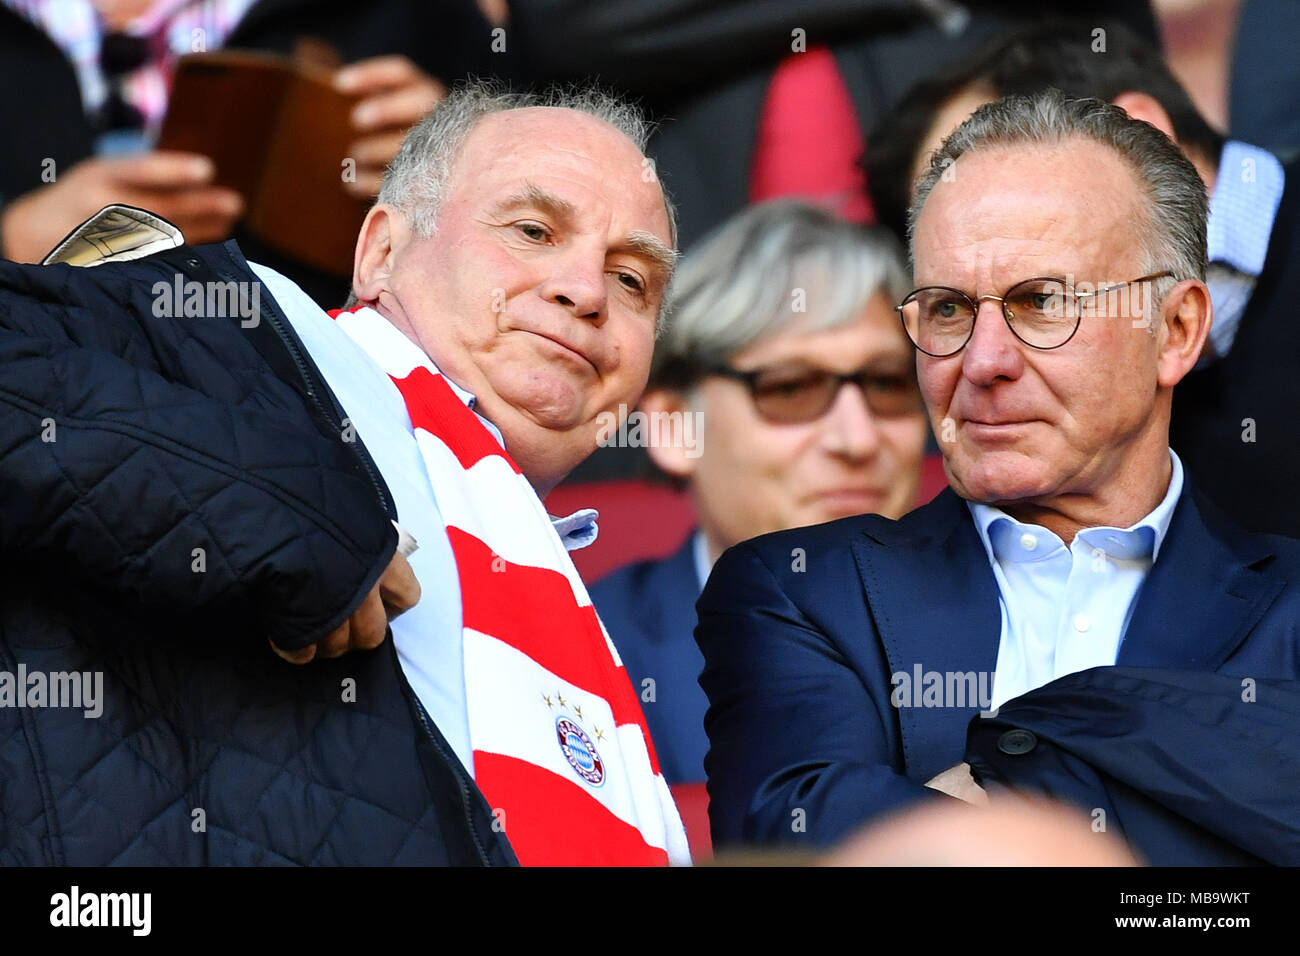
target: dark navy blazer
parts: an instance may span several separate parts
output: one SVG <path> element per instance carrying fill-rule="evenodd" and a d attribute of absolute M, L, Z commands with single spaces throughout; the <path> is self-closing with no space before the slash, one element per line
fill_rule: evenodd
<path fill-rule="evenodd" d="M 674 554 L 662 559 L 634 564 L 614 571 L 592 586 L 590 596 L 620 655 L 640 700 L 665 778 L 669 784 L 704 781 L 704 753 L 708 745 L 703 723 L 707 700 L 697 681 L 704 661 L 692 635 L 696 624 L 695 603 L 699 593 L 699 581 L 693 555 L 694 533 Z"/>
<path fill-rule="evenodd" d="M 891 674 L 922 670 L 994 672 L 1001 631 L 998 586 L 967 506 L 949 489 L 932 502 L 895 522 L 872 514 L 764 536 L 729 549 L 716 564 L 698 604 L 700 620 L 696 634 L 706 662 L 700 681 L 711 703 L 706 719 L 711 828 L 715 846 L 739 843 L 829 845 L 879 813 L 922 799 L 942 799 L 922 786 L 936 774 L 964 760 L 968 725 L 980 707 L 893 707 Z M 1294 680 L 1300 672 L 1300 540 L 1244 532 L 1195 495 L 1186 483 L 1158 559 L 1147 576 L 1118 655 L 1117 665 L 1210 672 L 1256 678 Z"/>

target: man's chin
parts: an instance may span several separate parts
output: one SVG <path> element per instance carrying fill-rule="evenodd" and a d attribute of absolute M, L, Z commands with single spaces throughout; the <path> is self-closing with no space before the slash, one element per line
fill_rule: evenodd
<path fill-rule="evenodd" d="M 546 430 L 567 432 L 582 426 L 587 419 L 587 396 L 570 382 L 560 380 L 543 382 L 531 381 L 514 388 L 497 391 L 497 399 L 502 417 L 523 419 L 535 426 Z"/>
<path fill-rule="evenodd" d="M 972 466 L 947 466 L 949 484 L 962 497 L 975 502 L 995 505 L 1038 498 L 1050 492 L 1050 486 L 1037 463 L 1020 459 L 1006 462 L 984 461 Z"/>

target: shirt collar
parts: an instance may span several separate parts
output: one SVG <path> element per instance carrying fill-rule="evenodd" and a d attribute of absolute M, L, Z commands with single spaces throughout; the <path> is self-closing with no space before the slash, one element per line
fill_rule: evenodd
<path fill-rule="evenodd" d="M 548 515 L 553 528 L 568 551 L 579 550 L 593 544 L 598 535 L 597 520 L 599 516 L 597 509 L 584 508 L 565 516 Z M 440 371 L 431 359 L 427 359 L 433 370 L 442 376 L 453 392 L 481 421 L 504 449 L 504 441 L 500 430 L 490 421 L 476 410 L 476 395 L 461 387 L 448 376 Z"/>
<path fill-rule="evenodd" d="M 594 543 L 598 535 L 598 510 L 590 508 L 584 508 L 562 517 L 549 515 L 552 526 L 568 551 L 580 550 Z"/>
<path fill-rule="evenodd" d="M 1136 560 L 1147 558 L 1154 562 L 1157 558 L 1182 491 L 1184 479 L 1180 458 L 1170 449 L 1172 471 L 1168 488 L 1161 502 L 1147 515 L 1127 528 L 1104 526 L 1082 529 L 1077 537 L 1092 549 L 1099 549 L 1109 557 Z M 991 564 L 1008 561 L 1025 562 L 1041 560 L 1064 548 L 1062 540 L 1046 528 L 1017 521 L 1000 509 L 989 505 L 968 501 L 968 506 Z"/>
<path fill-rule="evenodd" d="M 1215 186 L 1210 200 L 1207 233 L 1208 261 L 1225 263 L 1242 272 L 1257 278 L 1262 272 L 1276 215 L 1283 193 L 1285 174 L 1280 161 L 1268 151 L 1231 139 L 1225 145 L 1221 154 Z"/>
<path fill-rule="evenodd" d="M 692 541 L 692 548 L 693 560 L 700 591 L 703 591 L 712 568 L 712 561 L 710 560 L 707 539 L 705 533 L 701 529 L 696 531 Z"/>
<path fill-rule="evenodd" d="M 451 377 L 441 371 L 426 353 L 426 358 L 432 370 L 443 377 L 444 381 L 449 385 L 453 392 L 479 419 L 485 425 L 504 450 L 504 441 L 500 430 L 489 420 L 476 410 L 477 401 L 475 395 L 457 384 Z"/>

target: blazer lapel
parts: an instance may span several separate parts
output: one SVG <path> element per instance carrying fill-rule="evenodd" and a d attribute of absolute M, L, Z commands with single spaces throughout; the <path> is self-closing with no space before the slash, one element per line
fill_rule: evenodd
<path fill-rule="evenodd" d="M 1249 534 L 1219 518 L 1211 524 L 1196 499 L 1188 479 L 1158 557 L 1144 583 L 1118 655 L 1117 665 L 1214 671 L 1252 631 L 1286 582 L 1261 571 L 1259 566 L 1274 554 L 1266 538 Z"/>
<path fill-rule="evenodd" d="M 930 504 L 895 522 L 874 521 L 864 537 L 851 546 L 892 675 L 908 674 L 911 692 L 898 709 L 907 777 L 922 782 L 962 760 L 968 722 L 981 709 L 978 697 L 964 706 L 923 706 L 922 687 L 915 686 L 917 675 L 936 671 L 947 686 L 947 673 L 972 673 L 991 690 L 1001 633 L 1001 613 L 997 583 L 965 502 L 948 488 Z"/>

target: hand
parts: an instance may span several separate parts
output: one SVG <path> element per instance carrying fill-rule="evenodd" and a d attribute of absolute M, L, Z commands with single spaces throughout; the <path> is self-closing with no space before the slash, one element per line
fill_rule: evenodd
<path fill-rule="evenodd" d="M 926 787 L 939 791 L 973 805 L 987 805 L 989 801 L 987 793 L 974 781 L 968 764 L 963 762 L 940 773 L 925 784 Z"/>
<path fill-rule="evenodd" d="M 335 86 L 342 91 L 363 97 L 352 113 L 353 126 L 362 137 L 349 146 L 349 156 L 356 161 L 356 181 L 344 183 L 348 191 L 360 198 L 372 199 L 378 194 L 386 167 L 396 155 L 406 132 L 447 95 L 447 89 L 441 82 L 425 73 L 405 56 L 391 55 L 362 60 L 340 69 L 335 76 Z"/>
<path fill-rule="evenodd" d="M 243 211 L 243 201 L 237 192 L 210 184 L 216 171 L 210 159 L 197 154 L 175 151 L 154 151 L 141 154 L 87 159 L 58 176 L 56 181 L 19 196 L 0 211 L 0 254 L 17 262 L 40 262 L 72 229 L 108 204 L 121 203 L 146 209 L 169 220 L 182 230 L 188 243 L 195 244 L 225 239 Z"/>
<path fill-rule="evenodd" d="M 395 553 L 387 568 L 375 586 L 348 620 L 328 636 L 315 644 L 293 651 L 286 651 L 269 642 L 275 653 L 286 661 L 302 665 L 318 657 L 334 658 L 353 650 L 370 650 L 379 646 L 385 638 L 388 623 L 417 603 L 421 595 L 420 587 L 408 562 L 400 553 Z"/>

